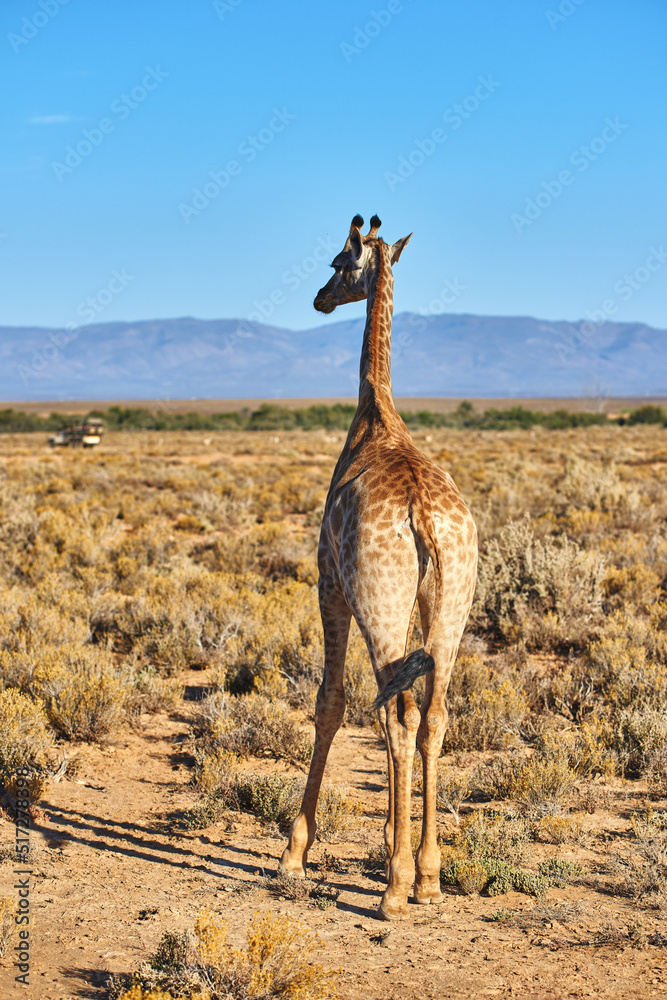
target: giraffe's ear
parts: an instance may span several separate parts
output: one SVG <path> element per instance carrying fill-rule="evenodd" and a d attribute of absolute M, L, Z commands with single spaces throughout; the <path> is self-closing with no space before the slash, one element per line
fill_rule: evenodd
<path fill-rule="evenodd" d="M 349 238 L 349 243 L 354 255 L 357 260 L 361 257 L 363 245 L 360 230 L 352 227 Z"/>
<path fill-rule="evenodd" d="M 393 266 L 399 259 L 403 250 L 409 241 L 412 235 L 412 233 L 407 236 L 400 239 L 392 246 L 391 255 L 391 262 Z"/>

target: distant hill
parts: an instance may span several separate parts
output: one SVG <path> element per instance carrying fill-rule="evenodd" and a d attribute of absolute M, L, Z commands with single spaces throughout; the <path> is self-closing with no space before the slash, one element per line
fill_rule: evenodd
<path fill-rule="evenodd" d="M 103 323 L 82 327 L 70 334 L 58 329 L 0 327 L 0 400 L 113 399 L 262 398 L 355 396 L 364 319 L 356 319 L 300 332 L 236 320 L 200 320 L 188 317 L 180 319 Z M 500 317 L 448 314 L 429 316 L 404 313 L 394 316 L 392 376 L 396 396 L 519 397 L 567 397 L 601 394 L 612 396 L 667 396 L 667 332 L 639 323 L 552 322 L 526 317 Z"/>

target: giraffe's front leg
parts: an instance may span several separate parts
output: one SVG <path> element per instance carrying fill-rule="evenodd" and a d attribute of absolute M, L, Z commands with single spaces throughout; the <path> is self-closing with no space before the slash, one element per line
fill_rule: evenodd
<path fill-rule="evenodd" d="M 320 606 L 324 631 L 325 659 L 323 678 L 317 695 L 315 721 L 316 732 L 314 749 L 300 811 L 292 825 L 288 842 L 280 861 L 280 869 L 295 876 L 304 877 L 308 852 L 315 838 L 316 828 L 315 817 L 319 793 L 329 750 L 334 737 L 342 722 L 345 712 L 344 669 L 351 614 L 339 592 L 327 586 L 326 581 L 320 578 Z"/>
<path fill-rule="evenodd" d="M 380 912 L 384 919 L 391 920 L 407 915 L 407 900 L 415 878 L 415 866 L 411 845 L 410 807 L 412 787 L 412 771 L 415 749 L 416 734 L 420 716 L 412 694 L 408 691 L 391 700 L 386 707 L 386 728 L 388 737 L 389 757 L 393 764 L 394 817 L 393 834 L 393 849 L 389 862 L 388 885 L 380 905 Z"/>

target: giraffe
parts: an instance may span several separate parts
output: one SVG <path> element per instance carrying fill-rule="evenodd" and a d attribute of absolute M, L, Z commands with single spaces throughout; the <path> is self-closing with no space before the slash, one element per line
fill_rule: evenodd
<path fill-rule="evenodd" d="M 477 536 L 474 522 L 451 477 L 418 450 L 394 406 L 390 373 L 390 345 L 393 304 L 393 265 L 398 261 L 410 235 L 391 245 L 378 238 L 379 218 L 373 215 L 368 233 L 362 236 L 363 218 L 355 215 L 343 250 L 333 260 L 334 275 L 315 297 L 314 308 L 328 314 L 341 304 L 367 299 L 367 315 L 361 355 L 358 406 L 332 477 L 323 517 L 318 551 L 320 608 L 324 634 L 325 657 L 323 677 L 316 699 L 316 732 L 314 748 L 300 812 L 295 819 L 279 866 L 287 873 L 304 877 L 306 860 L 316 832 L 315 811 L 328 753 L 345 711 L 344 676 L 346 650 L 352 614 L 366 642 L 379 691 L 376 702 L 387 750 L 389 805 L 384 831 L 388 884 L 380 905 L 380 915 L 388 920 L 405 916 L 411 886 L 417 903 L 427 904 L 442 898 L 439 879 L 440 857 L 436 832 L 436 768 L 447 724 L 446 692 L 474 593 L 477 559 Z M 411 848 L 410 806 L 415 745 L 419 748 L 423 769 L 423 813 L 421 842 L 414 861 Z M 417 608 L 423 625 L 424 648 L 406 655 Z M 417 676 L 426 674 L 424 699 L 420 710 L 410 689 Z"/>

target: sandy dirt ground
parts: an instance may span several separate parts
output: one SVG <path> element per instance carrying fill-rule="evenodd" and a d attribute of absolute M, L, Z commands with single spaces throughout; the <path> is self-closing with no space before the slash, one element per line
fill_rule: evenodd
<path fill-rule="evenodd" d="M 336 908 L 316 909 L 311 903 L 274 898 L 261 879 L 274 873 L 284 840 L 278 831 L 240 814 L 204 830 L 184 830 L 181 816 L 193 802 L 187 744 L 191 706 L 205 689 L 205 674 L 192 672 L 185 675 L 186 699 L 175 713 L 143 717 L 143 729 L 128 731 L 107 746 L 77 746 L 78 774 L 50 785 L 31 835 L 33 853 L 32 901 L 34 950 L 29 987 L 17 985 L 8 959 L 0 968 L 0 995 L 37 1000 L 104 997 L 109 973 L 129 971 L 154 949 L 164 931 L 190 928 L 200 908 L 208 907 L 229 919 L 231 941 L 241 944 L 249 917 L 270 908 L 302 921 L 318 932 L 325 943 L 321 962 L 339 970 L 338 991 L 345 1000 L 405 1000 L 411 998 L 519 997 L 525 1000 L 667 996 L 667 955 L 663 946 L 633 945 L 626 931 L 641 919 L 648 934 L 663 924 L 609 893 L 604 878 L 596 877 L 611 837 L 624 837 L 633 803 L 619 787 L 612 815 L 599 811 L 589 819 L 597 834 L 587 849 L 539 846 L 532 862 L 556 853 L 583 863 L 590 874 L 578 884 L 551 890 L 543 904 L 518 892 L 491 899 L 448 892 L 441 903 L 426 907 L 411 905 L 408 919 L 389 925 L 378 918 L 377 909 L 384 878 L 363 874 L 360 865 L 369 844 L 380 844 L 385 804 L 385 755 L 373 731 L 344 726 L 334 743 L 325 781 L 348 783 L 351 795 L 364 805 L 357 829 L 341 843 L 315 844 L 310 859 L 315 867 L 325 852 L 340 861 L 340 872 L 328 874 L 329 883 L 340 891 Z M 0 865 L 0 894 L 13 894 L 11 862 Z M 509 924 L 488 920 L 501 906 L 516 912 Z M 12 843 L 13 825 L 1 823 L 2 844 Z M 249 766 L 266 771 L 283 766 L 264 759 Z"/>

